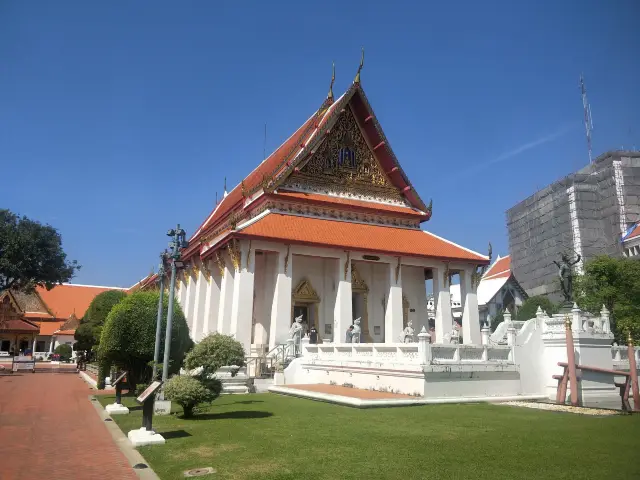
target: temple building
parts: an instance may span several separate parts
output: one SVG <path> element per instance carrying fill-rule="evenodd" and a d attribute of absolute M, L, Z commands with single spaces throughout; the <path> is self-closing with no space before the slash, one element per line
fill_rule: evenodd
<path fill-rule="evenodd" d="M 45 358 L 54 351 L 55 347 L 61 344 L 74 345 L 75 331 L 92 300 L 99 294 L 105 291 L 120 288 L 69 284 L 61 284 L 50 290 L 40 287 L 30 294 L 8 290 L 0 293 L 0 353 L 15 355 L 29 351 L 34 352 L 37 357 Z"/>
<path fill-rule="evenodd" d="M 302 315 L 305 330 L 316 327 L 319 342 L 344 342 L 346 331 L 356 318 L 361 318 L 362 342 L 399 343 L 404 328 L 410 320 L 416 332 L 428 324 L 426 281 L 431 279 L 436 304 L 435 335 L 441 340 L 453 327 L 449 288 L 451 275 L 459 274 L 461 281 L 462 324 L 465 342 L 480 344 L 477 286 L 490 258 L 421 229 L 421 224 L 431 219 L 432 205 L 424 202 L 401 167 L 362 88 L 358 75 L 344 95 L 334 99 L 332 88 L 324 102 L 281 146 L 257 166 L 242 182 L 226 194 L 193 235 L 181 256 L 185 266 L 180 272 L 176 295 L 188 320 L 192 338 L 197 341 L 214 331 L 235 336 L 250 354 L 261 354 L 286 341 L 294 318 Z"/>

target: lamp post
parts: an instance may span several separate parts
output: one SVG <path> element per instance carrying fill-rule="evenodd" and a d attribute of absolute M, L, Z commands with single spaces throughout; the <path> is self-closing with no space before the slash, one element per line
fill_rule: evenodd
<path fill-rule="evenodd" d="M 164 277 L 166 273 L 165 268 L 165 263 L 169 253 L 165 251 L 160 256 L 161 261 L 158 272 L 159 282 L 159 299 L 157 315 L 156 333 L 155 342 L 153 366 L 152 380 L 157 380 L 158 367 L 160 346 L 162 334 L 162 320 L 163 304 L 164 282 Z"/>
<path fill-rule="evenodd" d="M 168 375 L 169 361 L 171 342 L 172 323 L 174 300 L 174 295 L 176 275 L 176 270 L 178 266 L 182 266 L 182 262 L 179 262 L 181 254 L 180 249 L 185 248 L 188 244 L 186 241 L 186 233 L 178 224 L 176 229 L 168 230 L 167 235 L 173 239 L 169 244 L 171 251 L 169 255 L 171 259 L 171 272 L 167 320 L 166 326 L 165 341 L 164 357 L 162 375 L 162 380 L 163 384 L 167 381 Z"/>

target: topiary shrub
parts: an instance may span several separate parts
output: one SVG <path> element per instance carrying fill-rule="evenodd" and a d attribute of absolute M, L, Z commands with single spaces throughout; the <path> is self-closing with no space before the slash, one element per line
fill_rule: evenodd
<path fill-rule="evenodd" d="M 111 310 L 103 327 L 98 350 L 100 357 L 114 364 L 127 371 L 130 389 L 135 392 L 137 383 L 148 382 L 151 378 L 152 369 L 149 363 L 153 361 L 159 291 L 140 291 L 127 296 Z M 193 345 L 184 315 L 177 301 L 175 301 L 172 325 L 170 363 L 169 374 L 177 372 L 182 364 L 185 354 Z M 162 332 L 165 333 L 168 302 L 165 297 Z M 160 347 L 160 352 L 164 352 L 164 334 Z"/>
<path fill-rule="evenodd" d="M 125 292 L 120 290 L 110 290 L 97 295 L 92 301 L 80 322 L 80 324 L 76 330 L 74 337 L 77 342 L 77 346 L 76 350 L 84 350 L 91 352 L 93 346 L 99 343 L 102 328 L 111 309 L 123 299 L 127 296 Z"/>
<path fill-rule="evenodd" d="M 187 355 L 185 359 L 185 368 L 188 370 L 194 370 L 201 367 L 202 371 L 198 375 L 200 381 L 206 384 L 213 379 L 215 374 L 221 367 L 235 365 L 241 368 L 245 363 L 245 352 L 242 344 L 230 336 L 224 335 L 217 333 L 213 333 L 202 339 Z"/>
<path fill-rule="evenodd" d="M 210 402 L 218 396 L 215 391 L 208 388 L 201 382 L 197 378 L 186 375 L 174 376 L 167 381 L 164 388 L 165 397 L 179 404 L 183 409 L 185 419 L 193 416 L 193 411 L 196 406 L 200 404 Z"/>
<path fill-rule="evenodd" d="M 109 374 L 111 368 L 111 364 L 108 360 L 104 359 L 100 359 L 99 366 L 98 364 L 98 369 L 97 388 L 102 391 L 105 387 L 105 379 Z"/>
<path fill-rule="evenodd" d="M 72 356 L 72 348 L 70 345 L 64 344 L 60 344 L 55 348 L 54 353 L 59 355 L 60 356 L 60 360 L 65 362 L 70 360 Z"/>

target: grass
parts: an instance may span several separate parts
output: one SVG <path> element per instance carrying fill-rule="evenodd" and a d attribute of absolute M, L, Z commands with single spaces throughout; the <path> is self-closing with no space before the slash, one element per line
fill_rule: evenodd
<path fill-rule="evenodd" d="M 183 470 L 212 466 L 218 472 L 201 479 L 260 480 L 423 479 L 640 479 L 640 462 L 636 459 L 640 446 L 640 415 L 603 417 L 592 417 L 487 404 L 441 405 L 362 410 L 270 394 L 222 396 L 192 419 L 181 419 L 181 412 L 163 417 L 154 417 L 154 429 L 165 436 L 167 443 L 162 446 L 141 447 L 140 452 L 163 480 L 183 478 Z M 124 433 L 141 426 L 141 412 L 139 407 L 126 416 L 113 416 Z M 113 402 L 113 396 L 98 396 L 103 405 Z M 130 407 L 136 405 L 134 398 L 124 398 L 124 403 Z"/>

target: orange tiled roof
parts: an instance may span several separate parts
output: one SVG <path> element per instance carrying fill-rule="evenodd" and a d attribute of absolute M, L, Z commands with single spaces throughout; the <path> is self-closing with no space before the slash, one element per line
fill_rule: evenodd
<path fill-rule="evenodd" d="M 31 318 L 36 319 L 51 319 L 55 318 L 50 314 L 48 313 L 36 312 L 25 312 L 23 316 L 26 318 L 31 319 Z"/>
<path fill-rule="evenodd" d="M 381 211 L 410 215 L 420 217 L 425 215 L 409 207 L 385 204 L 374 202 L 350 199 L 320 194 L 284 191 L 280 191 L 274 196 L 277 198 L 296 200 L 303 200 L 324 205 L 345 205 Z"/>
<path fill-rule="evenodd" d="M 238 236 L 256 237 L 267 240 L 288 241 L 312 245 L 337 247 L 367 252 L 436 258 L 454 260 L 468 260 L 486 265 L 488 259 L 484 256 L 471 251 L 424 231 L 391 227 L 294 216 L 272 213 L 238 232 Z"/>
<path fill-rule="evenodd" d="M 38 327 L 30 322 L 26 320 L 22 319 L 11 319 L 3 322 L 0 327 L 0 331 L 9 332 L 7 331 L 16 332 L 38 332 Z"/>
<path fill-rule="evenodd" d="M 68 284 L 56 285 L 53 289 L 48 291 L 44 288 L 38 286 L 37 291 L 55 318 L 64 319 L 68 318 L 74 313 L 78 318 L 82 318 L 91 302 L 97 295 L 106 291 L 119 289 L 114 287 L 103 287 L 79 285 Z"/>
<path fill-rule="evenodd" d="M 624 240 L 626 240 L 640 236 L 640 223 L 638 223 L 635 227 L 629 234 L 625 236 Z"/>
<path fill-rule="evenodd" d="M 493 278 L 497 278 L 508 277 L 511 275 L 510 266 L 510 256 L 509 255 L 497 259 L 495 263 L 487 270 L 483 278 L 486 279 Z"/>
<path fill-rule="evenodd" d="M 74 335 L 75 333 L 75 329 L 71 330 L 60 330 L 55 332 L 55 335 Z"/>
<path fill-rule="evenodd" d="M 63 326 L 66 321 L 45 321 L 41 322 L 40 321 L 39 330 L 40 328 L 39 335 L 48 336 L 54 335 L 52 334 L 57 331 Z"/>

